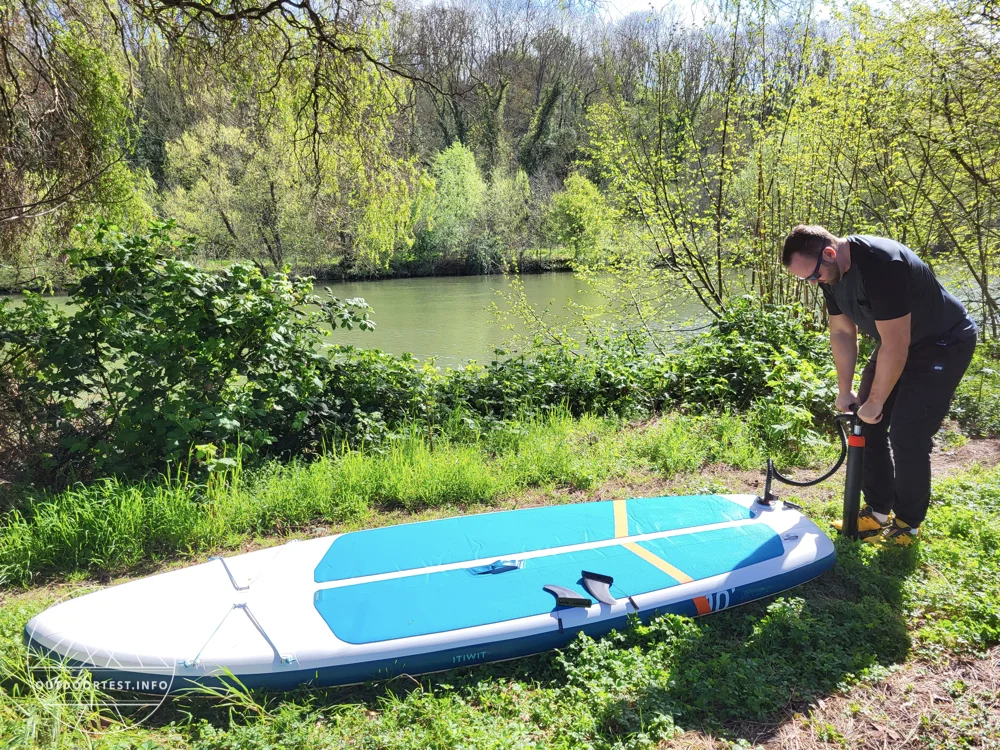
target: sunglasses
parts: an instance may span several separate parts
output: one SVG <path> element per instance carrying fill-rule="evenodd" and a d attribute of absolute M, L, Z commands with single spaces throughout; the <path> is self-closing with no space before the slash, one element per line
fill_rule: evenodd
<path fill-rule="evenodd" d="M 820 271 L 823 258 L 823 251 L 821 251 L 817 259 L 816 265 L 812 273 L 808 276 L 803 279 L 804 281 L 809 282 L 817 281 L 819 278 Z"/>

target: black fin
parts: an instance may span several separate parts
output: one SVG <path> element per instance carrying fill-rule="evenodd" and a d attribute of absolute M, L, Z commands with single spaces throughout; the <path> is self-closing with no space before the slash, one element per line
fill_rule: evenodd
<path fill-rule="evenodd" d="M 610 587 L 613 582 L 613 577 L 588 571 L 582 571 L 583 586 L 596 600 L 604 604 L 613 605 L 618 601 L 610 594 Z"/>
<path fill-rule="evenodd" d="M 586 608 L 592 605 L 592 600 L 586 597 L 581 597 L 573 590 L 562 586 L 554 585 L 546 585 L 542 588 L 555 596 L 557 606 L 577 607 Z"/>

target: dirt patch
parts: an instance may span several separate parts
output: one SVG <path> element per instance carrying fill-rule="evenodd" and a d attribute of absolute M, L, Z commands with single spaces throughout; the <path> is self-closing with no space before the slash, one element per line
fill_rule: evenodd
<path fill-rule="evenodd" d="M 883 679 L 819 701 L 806 713 L 794 713 L 775 724 L 743 724 L 729 728 L 732 734 L 758 748 L 793 748 L 805 750 L 831 747 L 902 750 L 931 747 L 952 748 L 1000 748 L 1000 646 L 991 650 L 984 658 L 934 665 L 918 662 L 905 665 Z M 689 732 L 663 745 L 663 749 L 728 748 L 733 744 L 699 732 Z"/>
<path fill-rule="evenodd" d="M 988 468 L 995 466 L 1000 462 L 1000 439 L 978 439 L 970 441 L 958 447 L 951 448 L 943 446 L 943 441 L 937 440 L 931 455 L 932 469 L 933 475 L 939 477 L 946 476 L 969 468 L 976 463 Z"/>

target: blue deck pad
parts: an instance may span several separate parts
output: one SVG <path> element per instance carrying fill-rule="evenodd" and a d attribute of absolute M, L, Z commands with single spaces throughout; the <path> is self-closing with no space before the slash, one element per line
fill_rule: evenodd
<path fill-rule="evenodd" d="M 464 516 L 348 533 L 335 539 L 315 570 L 314 579 L 319 583 L 491 557 L 507 557 L 531 551 L 615 538 L 613 500 Z M 650 533 L 752 517 L 747 508 L 717 495 L 631 499 L 627 501 L 630 535 Z"/>
<path fill-rule="evenodd" d="M 777 534 L 770 527 L 763 524 L 753 524 L 734 528 L 708 530 L 691 534 L 639 542 L 641 546 L 675 566 L 695 580 L 705 578 L 782 556 L 784 552 L 784 546 Z"/>
<path fill-rule="evenodd" d="M 584 594 L 580 576 L 583 569 L 614 576 L 613 594 L 618 598 L 676 586 L 678 581 L 624 546 L 616 545 L 525 560 L 523 568 L 493 575 L 473 575 L 466 568 L 365 583 L 318 591 L 315 596 L 315 607 L 338 638 L 351 644 L 364 644 L 460 629 L 548 613 L 555 609 L 555 598 L 542 589 L 547 584 L 566 586 Z M 783 545 L 772 529 L 759 523 L 743 527 L 713 530 L 641 544 L 695 579 L 709 577 L 783 554 Z"/>
<path fill-rule="evenodd" d="M 626 501 L 628 517 L 628 532 L 630 536 L 653 533 L 701 525 L 748 519 L 752 517 L 750 510 L 746 507 L 719 495 L 702 495 L 700 496 L 676 496 L 645 498 L 634 498 Z"/>

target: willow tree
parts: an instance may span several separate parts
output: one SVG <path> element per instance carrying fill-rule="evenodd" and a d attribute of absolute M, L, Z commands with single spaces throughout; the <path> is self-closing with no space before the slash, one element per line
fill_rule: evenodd
<path fill-rule="evenodd" d="M 42 257 L 59 253 L 60 242 L 81 217 L 98 211 L 119 223 L 146 218 L 149 210 L 143 198 L 145 183 L 142 174 L 133 171 L 128 162 L 137 130 L 133 112 L 134 95 L 128 50 L 121 41 L 116 20 L 101 2 L 41 2 L 37 0 L 17 0 L 0 4 L 0 231 L 0 264 L 14 267 L 13 282 L 26 282 L 23 269 L 37 277 Z"/>
<path fill-rule="evenodd" d="M 278 266 L 292 259 L 304 265 L 340 261 L 368 268 L 384 267 L 397 245 L 410 243 L 417 191 L 418 171 L 395 141 L 409 73 L 394 65 L 389 44 L 385 4 L 310 2 L 150 2 L 135 0 L 134 6 L 164 41 L 169 53 L 187 72 L 186 97 L 197 114 L 191 127 L 168 143 L 165 176 L 169 192 L 163 205 L 188 229 L 207 236 L 214 250 L 260 257 Z M 191 75 L 192 70 L 205 75 L 207 84 Z"/>
<path fill-rule="evenodd" d="M 194 123 L 166 144 L 164 213 L 176 217 L 179 226 L 202 237 L 215 257 L 252 257 L 280 268 L 287 263 L 312 267 L 339 262 L 367 268 L 384 267 L 397 246 L 411 241 L 420 178 L 413 160 L 396 154 L 393 146 L 394 114 L 404 83 L 399 79 L 384 79 L 368 62 L 336 58 L 327 69 L 326 90 L 315 90 L 315 60 L 306 66 L 283 66 L 275 47 L 257 45 L 258 65 L 276 77 L 273 85 L 263 92 L 258 80 L 244 80 L 241 69 L 229 70 L 224 80 L 189 95 Z M 313 57 L 329 56 L 322 48 L 313 48 Z"/>
<path fill-rule="evenodd" d="M 395 130 L 408 71 L 395 67 L 387 37 L 389 5 L 379 2 L 348 4 L 323 0 L 278 0 L 262 3 L 245 0 L 119 0 L 110 2 L 17 0 L 0 6 L 0 193 L 0 249 L 8 260 L 22 253 L 40 227 L 64 232 L 84 214 L 98 214 L 121 221 L 143 217 L 147 165 L 161 181 L 166 148 L 154 140 L 180 142 L 184 128 L 191 131 L 188 143 L 209 158 L 206 171 L 225 161 L 235 133 L 226 130 L 213 141 L 208 118 L 235 129 L 241 142 L 232 167 L 246 176 L 229 174 L 231 188 L 255 229 L 236 228 L 234 241 L 265 246 L 264 255 L 280 260 L 286 237 L 304 228 L 332 237 L 363 263 L 382 264 L 397 242 L 407 242 L 413 165 L 396 155 Z M 181 130 L 147 121 L 162 114 L 162 108 L 143 105 L 143 83 L 157 79 L 149 70 L 162 69 L 160 88 L 182 103 Z M 197 164 L 174 150 L 186 188 L 207 198 L 214 196 L 210 180 L 198 186 Z M 196 206 L 173 195 L 175 207 L 193 218 Z M 204 106 L 209 91 L 223 106 Z M 33 245 L 41 247 L 56 231 L 47 231 Z M 190 228 L 211 230 L 192 220 Z"/>

